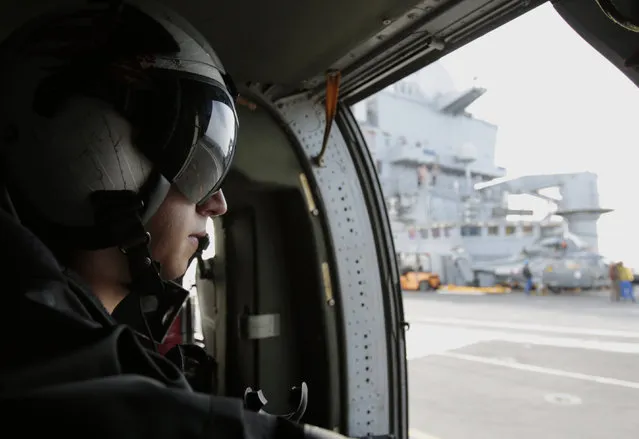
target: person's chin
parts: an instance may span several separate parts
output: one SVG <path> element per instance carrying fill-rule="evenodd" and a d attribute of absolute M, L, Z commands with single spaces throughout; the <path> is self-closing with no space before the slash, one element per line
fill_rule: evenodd
<path fill-rule="evenodd" d="M 173 281 L 179 278 L 185 274 L 188 268 L 188 264 L 189 258 L 183 257 L 174 257 L 173 259 L 164 265 L 161 266 L 161 276 L 163 280 L 171 280 Z"/>
<path fill-rule="evenodd" d="M 161 276 L 163 280 L 170 281 L 174 281 L 178 279 L 183 276 L 187 269 L 186 264 L 180 265 L 176 264 L 169 267 L 163 268 L 161 270 Z"/>

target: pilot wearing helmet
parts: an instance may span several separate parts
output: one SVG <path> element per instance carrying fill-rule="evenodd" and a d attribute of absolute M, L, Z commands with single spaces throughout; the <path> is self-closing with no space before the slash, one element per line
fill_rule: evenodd
<path fill-rule="evenodd" d="M 226 212 L 226 203 L 220 187 L 233 158 L 238 127 L 232 83 L 212 49 L 179 18 L 153 8 L 149 15 L 129 5 L 109 6 L 102 3 L 73 12 L 53 13 L 19 29 L 3 45 L 2 53 L 9 66 L 2 72 L 2 102 L 0 106 L 3 127 L 2 156 L 7 189 L 19 219 L 45 243 L 73 281 L 88 284 L 92 296 L 109 319 L 130 325 L 149 348 L 161 341 L 183 305 L 187 292 L 171 281 L 183 275 L 193 254 L 206 239 L 206 219 Z"/>
<path fill-rule="evenodd" d="M 15 421 L 22 434 L 91 432 L 90 437 L 219 437 L 223 438 L 318 437 L 334 433 L 312 427 L 296 425 L 278 417 L 244 411 L 241 400 L 218 398 L 194 391 L 178 368 L 155 351 L 189 294 L 172 280 L 182 276 L 195 252 L 203 247 L 206 219 L 226 213 L 226 203 L 220 188 L 233 159 L 238 127 L 233 84 L 211 47 L 181 17 L 150 4 L 133 1 L 110 4 L 78 1 L 78 5 L 40 16 L 18 28 L 0 47 L 3 68 L 0 74 L 0 159 L 4 191 L 1 215 L 5 318 L 1 319 L 3 334 L 13 334 L 5 343 L 0 378 L 0 403 L 6 427 Z"/>

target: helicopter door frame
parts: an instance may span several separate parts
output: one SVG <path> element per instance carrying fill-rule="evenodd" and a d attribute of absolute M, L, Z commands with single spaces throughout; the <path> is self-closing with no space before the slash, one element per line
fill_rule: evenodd
<path fill-rule="evenodd" d="M 291 132 L 297 137 L 304 157 L 310 165 L 311 171 L 307 177 L 310 184 L 316 188 L 318 198 L 317 215 L 322 217 L 330 238 L 333 259 L 330 264 L 331 294 L 333 300 L 327 301 L 340 317 L 340 327 L 342 346 L 342 399 L 346 412 L 340 432 L 352 437 L 360 437 L 408 439 L 407 365 L 406 361 L 403 307 L 397 266 L 390 225 L 381 188 L 374 165 L 362 133 L 349 108 L 341 103 L 332 127 L 322 165 L 316 165 L 314 159 L 321 150 L 325 124 L 325 111 L 323 103 L 305 93 L 276 100 L 274 106 Z"/>
<path fill-rule="evenodd" d="M 404 317 L 403 301 L 399 271 L 391 226 L 377 168 L 360 127 L 349 107 L 343 103 L 339 103 L 336 121 L 345 140 L 357 169 L 359 179 L 366 194 L 364 198 L 368 205 L 368 209 L 374 233 L 375 245 L 379 262 L 380 274 L 383 280 L 387 330 L 394 342 L 388 346 L 389 378 L 393 391 L 391 395 L 390 414 L 396 426 L 396 438 L 408 438 L 408 387 L 405 332 L 408 327 Z"/>

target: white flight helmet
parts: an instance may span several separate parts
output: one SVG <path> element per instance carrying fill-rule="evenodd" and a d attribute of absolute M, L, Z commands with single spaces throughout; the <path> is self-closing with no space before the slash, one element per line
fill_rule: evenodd
<path fill-rule="evenodd" d="M 8 188 L 19 214 L 31 219 L 39 234 L 47 235 L 50 240 L 62 239 L 78 248 L 102 248 L 123 244 L 108 222 L 110 217 L 117 217 L 103 197 L 100 206 L 96 205 L 95 193 L 128 193 L 143 206 L 138 213 L 143 224 L 155 212 L 173 183 L 192 203 L 203 203 L 219 189 L 234 156 L 238 122 L 234 105 L 235 91 L 222 65 L 212 49 L 181 17 L 146 2 L 124 1 L 114 4 L 79 1 L 77 6 L 40 17 L 22 26 L 0 45 L 0 163 Z"/>

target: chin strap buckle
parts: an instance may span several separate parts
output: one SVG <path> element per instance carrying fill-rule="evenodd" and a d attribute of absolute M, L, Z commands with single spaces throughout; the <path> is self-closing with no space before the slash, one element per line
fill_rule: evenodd
<path fill-rule="evenodd" d="M 96 221 L 109 237 L 109 241 L 120 249 L 122 253 L 126 255 L 129 262 L 130 272 L 133 284 L 140 284 L 146 291 L 153 292 L 164 288 L 160 276 L 159 265 L 153 261 L 150 254 L 149 245 L 151 241 L 151 236 L 145 229 L 141 219 L 142 210 L 145 205 L 136 193 L 127 190 L 119 191 L 97 191 L 92 194 Z"/>
<path fill-rule="evenodd" d="M 127 258 L 131 278 L 130 293 L 115 309 L 112 316 L 118 321 L 129 325 L 140 334 L 146 334 L 154 344 L 162 343 L 175 319 L 184 305 L 190 293 L 174 282 L 162 281 L 160 274 L 160 265 L 152 259 L 149 247 L 151 236 L 146 231 L 141 219 L 141 215 L 144 204 L 136 193 L 124 190 L 122 191 L 97 191 L 92 194 L 96 222 L 105 231 L 112 246 L 117 246 Z"/>

